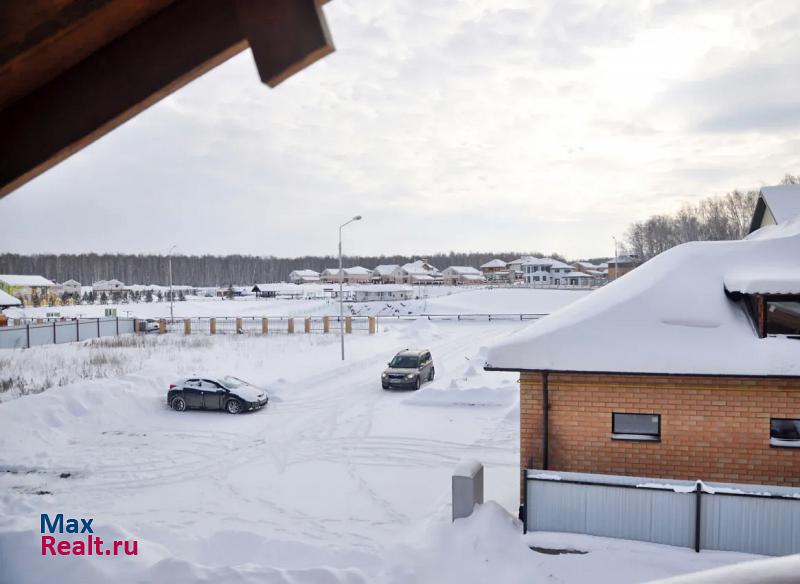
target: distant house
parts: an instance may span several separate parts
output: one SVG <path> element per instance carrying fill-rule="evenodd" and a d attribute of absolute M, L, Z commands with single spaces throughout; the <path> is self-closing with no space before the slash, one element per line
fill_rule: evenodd
<path fill-rule="evenodd" d="M 122 281 L 115 279 L 108 280 L 102 280 L 92 283 L 92 290 L 98 297 L 105 293 L 109 297 L 127 298 L 131 291 Z"/>
<path fill-rule="evenodd" d="M 289 275 L 289 281 L 294 284 L 317 283 L 320 281 L 320 274 L 314 270 L 306 269 L 292 271 Z"/>
<path fill-rule="evenodd" d="M 558 286 L 567 284 L 563 277 L 567 274 L 574 271 L 572 266 L 556 259 L 547 257 L 541 258 L 531 256 L 527 256 L 509 263 L 514 266 L 514 270 L 519 272 L 524 282 L 529 285 Z"/>
<path fill-rule="evenodd" d="M 443 283 L 447 285 L 469 285 L 482 284 L 486 283 L 486 279 L 481 272 L 481 271 L 475 268 L 466 266 L 451 266 L 442 271 Z"/>
<path fill-rule="evenodd" d="M 350 299 L 355 302 L 384 301 L 384 302 L 409 300 L 414 297 L 414 292 L 411 286 L 385 284 L 383 285 L 365 285 L 352 288 L 349 292 Z"/>
<path fill-rule="evenodd" d="M 632 256 L 625 255 L 609 260 L 606 267 L 607 271 L 606 276 L 609 281 L 614 280 L 628 273 L 641 264 L 638 259 Z"/>
<path fill-rule="evenodd" d="M 506 262 L 500 259 L 494 259 L 480 266 L 480 271 L 488 282 L 493 283 L 512 283 L 515 279 L 515 272 L 510 268 Z"/>
<path fill-rule="evenodd" d="M 800 230 L 789 222 L 757 230 L 745 240 L 685 243 L 660 254 L 624 277 L 534 323 L 524 332 L 489 349 L 486 370 L 520 371 L 520 450 L 523 469 L 677 479 L 800 486 Z"/>
<path fill-rule="evenodd" d="M 418 260 L 401 266 L 394 270 L 393 274 L 395 282 L 399 284 L 420 285 L 433 285 L 442 284 L 443 280 L 442 273 L 434 266 L 429 263 L 425 260 Z"/>
<path fill-rule="evenodd" d="M 73 279 L 70 279 L 57 285 L 54 291 L 59 295 L 67 294 L 75 296 L 79 296 L 82 290 L 81 283 Z"/>
<path fill-rule="evenodd" d="M 343 269 L 343 283 L 354 284 L 363 284 L 370 283 L 372 276 L 372 271 L 366 268 L 357 266 Z M 320 276 L 320 280 L 324 283 L 339 283 L 340 277 L 338 268 L 331 268 L 323 271 Z"/>
<path fill-rule="evenodd" d="M 763 227 L 784 222 L 794 217 L 800 216 L 800 185 L 784 185 L 764 187 L 760 190 L 749 230 L 749 234 Z"/>
<path fill-rule="evenodd" d="M 374 268 L 371 279 L 374 284 L 383 284 L 396 283 L 393 274 L 399 266 L 395 264 L 393 265 L 379 265 Z"/>
<path fill-rule="evenodd" d="M 26 303 L 32 302 L 34 294 L 40 298 L 46 298 L 54 294 L 56 284 L 53 282 L 39 275 L 22 275 L 0 274 L 0 288 L 11 295 L 21 299 Z"/>

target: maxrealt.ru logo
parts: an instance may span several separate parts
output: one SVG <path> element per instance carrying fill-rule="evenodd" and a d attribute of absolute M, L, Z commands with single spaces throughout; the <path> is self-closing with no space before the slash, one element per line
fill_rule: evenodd
<path fill-rule="evenodd" d="M 138 540 L 112 540 L 107 543 L 100 537 L 94 534 L 93 524 L 94 518 L 66 518 L 60 513 L 51 518 L 48 514 L 40 514 L 41 550 L 41 555 L 74 555 L 78 556 L 89 555 L 103 556 L 132 555 L 138 555 Z M 85 535 L 85 538 L 59 538 L 55 536 L 46 534 L 72 534 Z"/>

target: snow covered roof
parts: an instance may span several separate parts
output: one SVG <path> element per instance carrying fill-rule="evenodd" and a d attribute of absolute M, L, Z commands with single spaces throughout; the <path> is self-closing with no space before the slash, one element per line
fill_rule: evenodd
<path fill-rule="evenodd" d="M 440 273 L 438 269 L 423 260 L 417 260 L 417 261 L 405 264 L 398 269 L 402 270 L 408 274 L 416 275 L 414 274 L 438 274 Z"/>
<path fill-rule="evenodd" d="M 469 274 L 459 274 L 462 279 L 473 281 L 482 281 L 485 279 L 483 275 L 479 273 L 477 274 L 467 273 Z"/>
<path fill-rule="evenodd" d="M 44 287 L 55 286 L 55 283 L 39 275 L 20 275 L 0 274 L 0 282 L 4 283 L 9 286 L 40 287 Z"/>
<path fill-rule="evenodd" d="M 511 265 L 543 265 L 555 268 L 567 268 L 572 269 L 572 266 L 554 258 L 545 257 L 543 258 L 539 258 L 532 256 L 526 256 L 508 263 Z"/>
<path fill-rule="evenodd" d="M 575 265 L 583 268 L 590 269 L 597 269 L 599 266 L 590 262 L 586 261 L 577 261 L 579 262 L 575 262 Z"/>
<path fill-rule="evenodd" d="M 466 275 L 470 274 L 480 276 L 481 272 L 477 269 L 473 267 L 467 266 L 450 266 L 444 271 L 451 274 Z"/>
<path fill-rule="evenodd" d="M 361 292 L 413 292 L 413 288 L 411 286 L 403 285 L 381 284 L 370 285 L 368 284 L 362 284 L 349 287 L 349 290 L 356 293 Z"/>
<path fill-rule="evenodd" d="M 562 274 L 560 274 L 559 277 L 564 278 L 564 277 L 569 278 L 592 278 L 595 276 L 582 272 L 576 271 L 573 271 Z"/>
<path fill-rule="evenodd" d="M 750 231 L 752 232 L 764 225 L 787 222 L 800 214 L 800 185 L 781 185 L 777 186 L 762 187 L 751 224 Z"/>
<path fill-rule="evenodd" d="M 20 300 L 0 289 L 0 307 L 18 306 L 21 304 Z"/>
<path fill-rule="evenodd" d="M 497 268 L 504 268 L 508 265 L 502 260 L 498 259 L 494 259 L 480 266 L 482 269 Z"/>
<path fill-rule="evenodd" d="M 381 276 L 387 276 L 393 273 L 400 265 L 380 265 L 376 266 L 374 270 L 373 269 L 373 274 Z"/>
<path fill-rule="evenodd" d="M 763 274 L 800 274 L 800 222 L 800 217 L 792 223 L 776 226 L 765 234 L 738 241 L 686 243 L 666 251 L 625 276 L 534 323 L 490 349 L 487 358 L 488 369 L 542 370 L 725 375 L 800 375 L 800 341 L 784 337 L 760 338 L 742 305 L 725 294 L 725 286 L 741 282 L 741 274 L 750 274 L 754 282 Z M 779 280 L 782 286 L 796 281 Z"/>
<path fill-rule="evenodd" d="M 297 294 L 303 293 L 304 289 L 302 286 L 292 283 L 263 283 L 254 285 L 251 291 L 256 292 L 256 291 L 263 292 L 269 291 L 290 293 Z"/>
<path fill-rule="evenodd" d="M 73 279 L 69 279 L 61 283 L 62 286 L 66 285 L 75 286 L 79 286 L 82 284 L 81 283 Z"/>
<path fill-rule="evenodd" d="M 313 270 L 309 269 L 301 269 L 299 270 L 295 270 L 290 273 L 290 276 L 295 277 L 301 278 L 314 277 L 319 277 L 319 273 Z"/>

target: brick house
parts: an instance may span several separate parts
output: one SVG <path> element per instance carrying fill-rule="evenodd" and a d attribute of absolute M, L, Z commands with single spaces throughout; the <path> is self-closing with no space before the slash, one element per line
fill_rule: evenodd
<path fill-rule="evenodd" d="M 535 323 L 488 351 L 486 370 L 520 371 L 520 452 L 522 468 L 632 476 L 800 486 L 800 224 L 796 221 L 751 234 L 746 240 L 726 242 L 696 242 L 673 248 L 605 287 Z"/>

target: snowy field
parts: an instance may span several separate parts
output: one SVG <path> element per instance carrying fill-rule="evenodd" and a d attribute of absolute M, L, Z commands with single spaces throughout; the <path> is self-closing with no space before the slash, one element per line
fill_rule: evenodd
<path fill-rule="evenodd" d="M 35 376 L 72 376 L 59 387 L 0 403 L 0 583 L 216 582 L 317 584 L 358 583 L 634 583 L 750 559 L 742 554 L 707 552 L 568 534 L 522 534 L 515 517 L 518 504 L 518 388 L 516 374 L 483 372 L 486 347 L 529 324 L 519 322 L 385 321 L 377 335 L 355 334 L 347 337 L 347 362 L 341 363 L 336 335 L 230 335 L 186 337 L 175 335 L 115 338 L 0 353 L 0 368 L 12 367 Z M 260 412 L 236 416 L 215 412 L 173 412 L 165 406 L 167 385 L 179 375 L 199 371 L 228 371 L 268 389 L 272 402 Z M 40 513 L 92 518 L 95 536 L 138 541 L 138 556 L 41 556 Z M 432 349 L 437 379 L 417 392 L 382 391 L 378 377 L 392 354 L 407 347 Z M 465 457 L 484 462 L 487 503 L 473 517 L 450 524 L 450 472 Z M 531 551 L 528 546 L 581 549 L 585 554 L 548 555 Z M 451 302 L 477 291 L 440 298 Z"/>
<path fill-rule="evenodd" d="M 433 286 L 423 290 L 424 297 L 408 301 L 345 303 L 345 313 L 359 315 L 458 314 L 465 313 L 536 313 L 547 314 L 590 293 L 586 290 L 498 289 Z M 329 299 L 263 299 L 252 297 L 245 297 L 228 300 L 217 298 L 189 297 L 186 301 L 173 303 L 174 317 L 213 317 L 310 316 L 337 315 L 339 308 L 338 301 Z M 49 312 L 56 312 L 65 317 L 78 316 L 92 318 L 104 316 L 106 308 L 117 308 L 119 317 L 128 316 L 143 318 L 169 317 L 169 302 L 135 303 L 86 305 L 13 309 L 5 310 L 9 317 L 44 318 Z"/>

